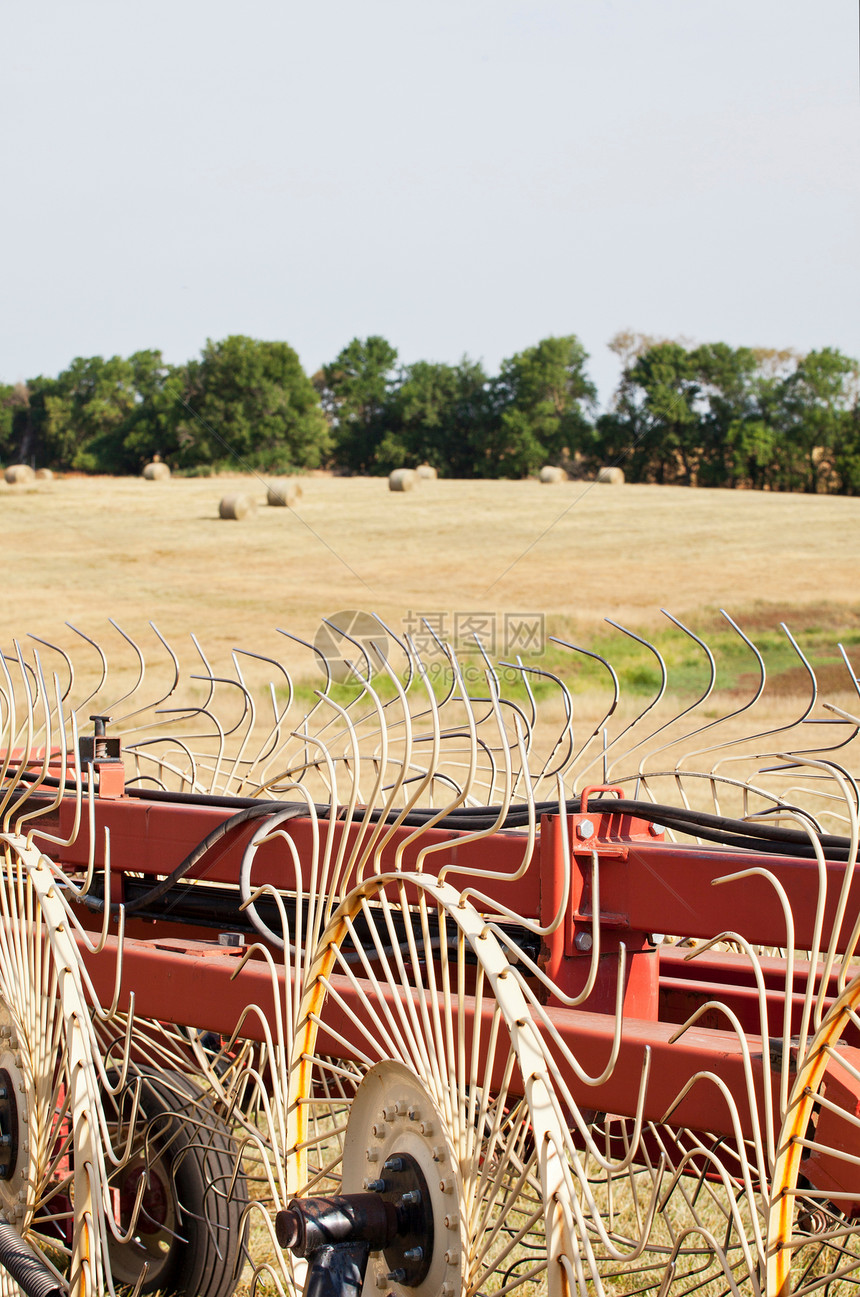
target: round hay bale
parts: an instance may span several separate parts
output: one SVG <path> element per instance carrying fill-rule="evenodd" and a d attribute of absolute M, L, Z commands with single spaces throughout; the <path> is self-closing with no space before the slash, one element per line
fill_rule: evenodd
<path fill-rule="evenodd" d="M 145 465 L 142 476 L 145 480 L 154 481 L 168 480 L 172 474 L 167 464 L 160 460 L 156 460 Z"/>
<path fill-rule="evenodd" d="M 241 520 L 255 512 L 256 508 L 256 503 L 252 497 L 242 493 L 235 493 L 222 498 L 219 507 L 219 516 L 223 519 Z"/>
<path fill-rule="evenodd" d="M 388 481 L 390 491 L 396 491 L 400 492 L 413 490 L 418 480 L 414 470 L 403 468 L 391 471 Z"/>
<path fill-rule="evenodd" d="M 623 485 L 625 482 L 625 476 L 623 470 L 617 466 L 604 466 L 599 469 L 596 480 L 599 483 L 615 485 Z"/>
<path fill-rule="evenodd" d="M 269 506 L 292 507 L 302 495 L 302 488 L 300 484 L 291 479 L 272 481 L 267 490 L 267 502 Z"/>
<path fill-rule="evenodd" d="M 540 469 L 539 478 L 540 482 L 544 484 L 555 484 L 563 482 L 567 480 L 567 474 L 561 467 L 546 465 Z"/>
<path fill-rule="evenodd" d="M 33 469 L 29 466 L 25 464 L 18 464 L 7 467 L 5 471 L 5 481 L 10 484 L 20 484 L 32 482 L 35 477 Z"/>
<path fill-rule="evenodd" d="M 436 468 L 429 464 L 423 463 L 415 471 L 418 479 L 433 480 L 437 479 L 438 475 Z"/>
<path fill-rule="evenodd" d="M 36 470 L 35 475 L 36 480 L 43 481 L 52 481 L 54 477 L 53 471 L 48 468 L 41 468 Z"/>

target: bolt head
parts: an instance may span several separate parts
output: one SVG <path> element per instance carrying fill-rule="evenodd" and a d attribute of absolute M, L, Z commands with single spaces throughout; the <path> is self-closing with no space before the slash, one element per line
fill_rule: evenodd
<path fill-rule="evenodd" d="M 382 1179 L 366 1178 L 363 1183 L 365 1190 L 369 1192 L 382 1193 L 386 1191 L 386 1181 Z"/>
<path fill-rule="evenodd" d="M 655 822 L 651 822 L 648 826 L 649 833 L 653 836 L 656 837 L 663 835 L 665 831 L 663 826 Z"/>
<path fill-rule="evenodd" d="M 577 950 L 581 952 L 587 952 L 591 950 L 593 946 L 593 938 L 591 933 L 587 931 L 579 931 L 574 938 L 574 945 Z"/>
<path fill-rule="evenodd" d="M 577 836 L 582 840 L 591 838 L 594 834 L 594 823 L 589 819 L 584 819 L 577 824 Z"/>
<path fill-rule="evenodd" d="M 405 1205 L 416 1205 L 421 1202 L 421 1194 L 420 1190 L 410 1190 L 402 1194 L 401 1199 L 401 1203 Z"/>
<path fill-rule="evenodd" d="M 405 1250 L 403 1254 L 405 1260 L 420 1262 L 423 1258 L 424 1253 L 422 1247 L 418 1246 Z"/>

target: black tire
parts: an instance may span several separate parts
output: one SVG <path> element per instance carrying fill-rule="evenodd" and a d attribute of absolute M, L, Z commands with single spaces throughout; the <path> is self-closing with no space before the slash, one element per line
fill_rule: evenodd
<path fill-rule="evenodd" d="M 244 1176 L 236 1171 L 239 1153 L 230 1131 L 202 1090 L 189 1078 L 178 1072 L 158 1073 L 141 1068 L 130 1071 L 123 1094 L 105 1104 L 127 1123 L 132 1113 L 134 1088 L 140 1080 L 140 1102 L 135 1128 L 135 1152 L 128 1163 L 109 1178 L 115 1216 L 126 1232 L 133 1217 L 140 1181 L 149 1172 L 132 1238 L 121 1244 L 109 1234 L 108 1252 L 114 1281 L 118 1288 L 134 1288 L 145 1264 L 148 1268 L 140 1293 L 184 1294 L 188 1297 L 230 1297 L 238 1281 L 242 1250 L 243 1213 L 248 1201 Z"/>

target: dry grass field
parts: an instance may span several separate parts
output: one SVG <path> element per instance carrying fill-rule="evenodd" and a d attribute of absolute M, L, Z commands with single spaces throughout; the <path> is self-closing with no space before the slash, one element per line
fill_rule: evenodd
<path fill-rule="evenodd" d="M 6 633 L 50 633 L 68 619 L 91 633 L 111 616 L 133 631 L 152 619 L 167 636 L 182 637 L 194 629 L 206 644 L 226 648 L 239 641 L 271 644 L 276 625 L 311 637 L 321 614 L 344 608 L 374 608 L 395 627 L 408 612 L 545 612 L 551 631 L 589 638 L 606 615 L 638 630 L 658 625 L 661 605 L 697 627 L 722 605 L 754 626 L 772 626 L 781 618 L 798 625 L 854 626 L 860 609 L 853 564 L 860 550 L 860 500 L 645 486 L 610 487 L 575 483 L 546 487 L 534 481 L 425 481 L 414 493 L 390 494 L 385 479 L 307 478 L 297 510 L 266 507 L 263 479 L 235 477 L 168 481 L 72 477 L 28 486 L 0 486 L 8 560 L 5 573 Z M 219 498 L 233 490 L 246 490 L 258 499 L 257 515 L 238 523 L 218 519 Z"/>
<path fill-rule="evenodd" d="M 808 675 L 778 625 L 787 621 L 819 674 L 822 696 L 855 709 L 856 695 L 836 647 L 841 640 L 860 668 L 860 597 L 855 586 L 854 560 L 860 551 L 860 501 L 851 498 L 578 483 L 544 486 L 535 481 L 429 481 L 409 493 L 389 493 L 386 479 L 307 477 L 296 509 L 268 507 L 263 478 L 233 475 L 162 482 L 70 476 L 24 486 L 0 485 L 0 502 L 7 533 L 5 644 L 30 632 L 54 642 L 75 643 L 80 684 L 98 660 L 63 624 L 69 621 L 105 646 L 114 685 L 137 668 L 132 653 L 107 623 L 112 617 L 166 667 L 165 657 L 147 624 L 151 620 L 176 649 L 184 671 L 200 669 L 189 635 L 196 632 L 216 673 L 231 673 L 230 650 L 238 645 L 285 662 L 309 703 L 322 680 L 312 655 L 276 633 L 279 626 L 311 641 L 323 617 L 345 609 L 373 609 L 397 632 L 418 629 L 425 614 L 451 638 L 471 613 L 495 627 L 497 661 L 516 651 L 505 641 L 505 614 L 543 616 L 546 643 L 525 662 L 561 675 L 577 695 L 577 713 L 584 724 L 603 715 L 608 677 L 599 664 L 549 643 L 551 634 L 602 653 L 614 663 L 629 707 L 638 711 L 660 681 L 655 658 L 645 647 L 604 624 L 607 617 L 655 640 L 669 667 L 669 694 L 686 704 L 707 682 L 703 651 L 661 616 L 665 607 L 714 646 L 718 685 L 702 716 L 718 716 L 756 689 L 756 660 L 718 614 L 724 606 L 763 649 L 768 667 L 768 692 L 757 718 L 782 722 L 809 689 Z M 558 690 L 532 676 L 542 706 L 538 735 L 551 745 L 564 719 Z M 219 519 L 219 499 L 238 490 L 254 496 L 258 511 L 241 522 Z M 478 662 L 475 647 L 461 637 L 457 652 Z M 518 695 L 517 677 L 509 671 L 504 691 Z"/>

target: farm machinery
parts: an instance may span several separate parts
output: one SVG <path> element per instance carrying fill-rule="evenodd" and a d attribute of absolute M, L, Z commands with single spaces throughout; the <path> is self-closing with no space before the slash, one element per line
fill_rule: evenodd
<path fill-rule="evenodd" d="M 512 1293 L 797 1294 L 854 1288 L 860 1268 L 860 965 L 855 959 L 860 930 L 860 795 L 849 765 L 860 722 L 850 708 L 819 701 L 814 670 L 790 636 L 807 686 L 794 711 L 762 723 L 766 663 L 753 640 L 728 619 L 751 666 L 748 693 L 720 694 L 712 650 L 678 622 L 702 656 L 704 691 L 684 709 L 668 708 L 667 668 L 654 645 L 655 695 L 626 709 L 611 662 L 602 659 L 606 704 L 583 726 L 569 680 L 588 651 L 569 644 L 570 677 L 509 663 L 504 677 L 476 644 L 477 673 L 439 642 L 434 675 L 413 639 L 390 631 L 347 640 L 347 680 L 339 684 L 319 647 L 306 646 L 327 677 L 304 706 L 282 659 L 236 649 L 222 673 L 192 639 L 191 668 L 153 627 L 150 652 L 113 624 L 106 644 L 72 630 L 68 645 L 26 637 L 0 658 L 3 868 L 0 904 L 0 1288 L 33 1296 L 156 1292 L 221 1297 L 240 1292 L 459 1297 Z M 135 666 L 119 688 L 107 663 L 118 655 Z M 844 650 L 845 690 L 860 689 Z"/>

